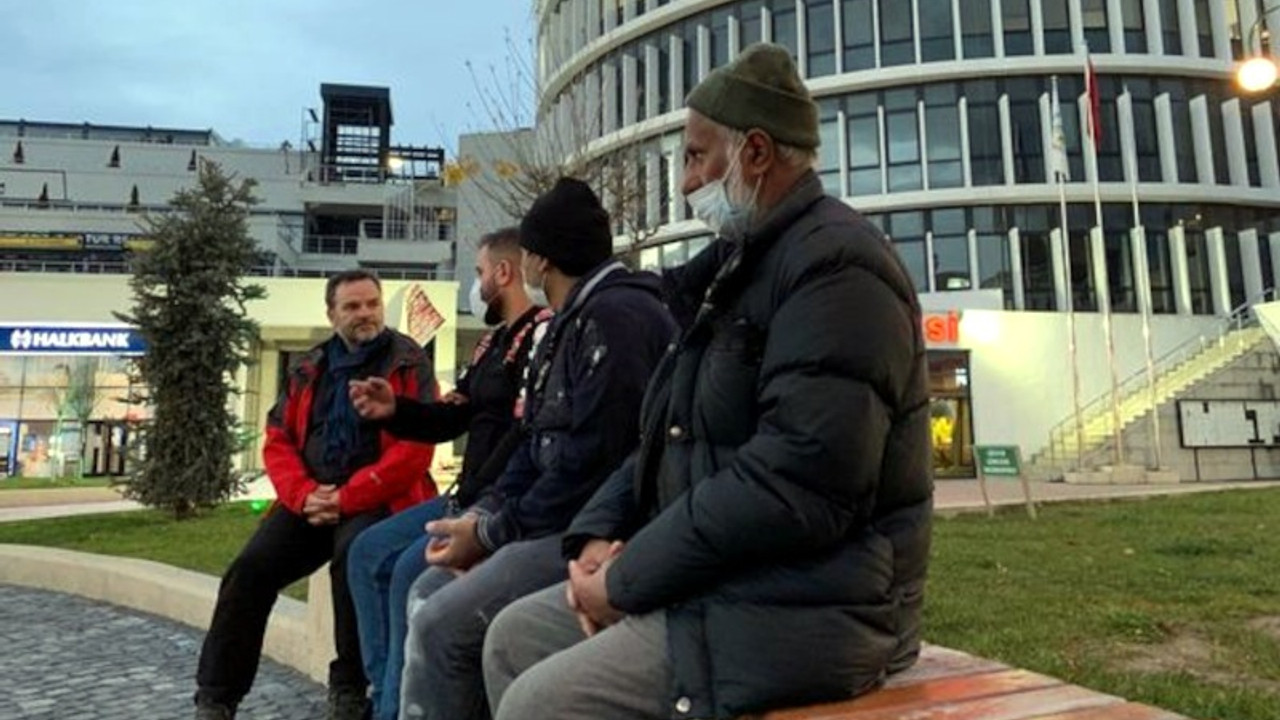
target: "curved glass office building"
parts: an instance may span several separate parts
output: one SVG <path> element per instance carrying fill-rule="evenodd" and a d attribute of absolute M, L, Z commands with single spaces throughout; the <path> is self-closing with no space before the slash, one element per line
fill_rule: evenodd
<path fill-rule="evenodd" d="M 1232 84 L 1234 65 L 1258 39 L 1280 46 L 1280 33 L 1263 33 L 1256 0 L 548 0 L 539 4 L 538 59 L 540 117 L 559 119 L 580 137 L 574 145 L 597 157 L 642 148 L 636 170 L 650 197 L 637 214 L 653 232 L 645 264 L 679 263 L 691 249 L 679 241 L 701 233 L 678 194 L 682 98 L 698 80 L 752 42 L 767 39 L 789 47 L 821 108 L 822 136 L 819 170 L 826 187 L 875 220 L 892 238 L 922 292 L 999 287 L 1006 309 L 1062 310 L 1069 277 L 1075 310 L 1094 310 L 1103 294 L 1116 312 L 1137 312 L 1139 285 L 1149 284 L 1155 314 L 1223 314 L 1273 285 L 1280 254 L 1280 169 L 1276 160 L 1280 97 L 1241 97 Z M 1054 258 L 1060 217 L 1052 164 L 1051 83 L 1057 76 L 1071 180 L 1067 186 L 1070 269 Z M 1101 129 L 1096 161 L 1082 149 L 1081 127 L 1089 107 L 1084 88 L 1086 46 L 1100 79 Z M 1093 257 L 1087 235 L 1096 223 L 1093 178 L 1100 180 L 1104 257 Z M 1145 238 L 1131 243 L 1134 187 Z M 1106 262 L 1107 288 L 1097 287 L 1093 264 Z M 1132 255 L 1145 244 L 1147 278 Z"/>
<path fill-rule="evenodd" d="M 934 446 L 955 448 L 950 464 L 972 469 L 966 448 L 977 442 L 1015 442 L 1030 456 L 1048 442 L 1048 430 L 1072 413 L 1064 385 L 1043 380 L 1069 377 L 1062 311 L 1072 307 L 1082 319 L 1079 357 L 1069 361 L 1082 378 L 1081 402 L 1086 405 L 1108 391 L 1108 374 L 1125 379 L 1194 336 L 1213 336 L 1215 322 L 1274 288 L 1280 268 L 1280 93 L 1246 96 L 1233 85 L 1238 61 L 1260 51 L 1280 55 L 1280 32 L 1270 31 L 1259 0 L 544 0 L 537 4 L 539 125 L 554 127 L 573 152 L 603 161 L 620 156 L 644 192 L 630 219 L 643 227 L 640 262 L 649 267 L 679 264 L 708 241 L 680 196 L 682 99 L 700 79 L 754 41 L 767 40 L 789 47 L 820 108 L 821 138 L 818 172 L 827 189 L 872 219 L 890 237 L 911 273 L 929 316 L 936 397 L 956 401 L 938 412 L 957 429 Z M 1067 233 L 1062 232 L 1052 91 L 1056 81 L 1069 180 L 1065 184 Z M 1086 87 L 1086 60 L 1093 62 L 1100 99 L 1099 145 L 1081 132 L 1092 112 Z M 1138 321 L 1149 307 L 1154 347 L 1143 351 Z M 1014 362 L 1011 339 L 1049 348 Z M 976 331 L 977 308 L 996 317 Z"/>

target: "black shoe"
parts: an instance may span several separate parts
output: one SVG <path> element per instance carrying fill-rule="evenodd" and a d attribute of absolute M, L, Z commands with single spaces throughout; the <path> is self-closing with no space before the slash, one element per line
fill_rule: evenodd
<path fill-rule="evenodd" d="M 370 707 L 365 689 L 343 688 L 330 688 L 328 695 L 328 720 L 366 720 L 370 711 Z"/>
<path fill-rule="evenodd" d="M 224 705 L 211 703 L 202 703 L 197 705 L 195 716 L 195 720 L 234 720 L 235 714 L 235 710 Z"/>

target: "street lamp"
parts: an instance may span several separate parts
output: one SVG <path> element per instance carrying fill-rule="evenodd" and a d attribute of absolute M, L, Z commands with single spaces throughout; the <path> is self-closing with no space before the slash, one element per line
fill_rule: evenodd
<path fill-rule="evenodd" d="M 1252 48 L 1255 34 L 1258 38 L 1258 54 L 1242 63 L 1237 70 L 1237 83 L 1246 93 L 1257 93 L 1267 90 L 1276 85 L 1280 72 L 1275 58 L 1266 55 L 1264 48 L 1266 37 L 1261 31 L 1263 22 L 1268 15 L 1280 10 L 1280 5 L 1275 5 L 1262 11 L 1254 22 L 1245 38 L 1248 47 Z"/>

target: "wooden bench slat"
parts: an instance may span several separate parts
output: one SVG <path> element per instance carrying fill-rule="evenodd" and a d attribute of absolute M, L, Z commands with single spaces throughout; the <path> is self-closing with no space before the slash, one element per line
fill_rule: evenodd
<path fill-rule="evenodd" d="M 1100 708 L 1093 708 L 1077 710 L 1037 717 L 1031 720 L 1188 720 L 1186 717 L 1169 711 L 1138 703 L 1124 703 Z"/>
<path fill-rule="evenodd" d="M 951 676 L 976 674 L 1008 669 L 1007 665 L 991 660 L 974 656 L 958 651 L 938 646 L 926 645 L 922 650 L 920 657 L 916 664 L 906 670 L 889 677 L 884 687 L 892 687 Z"/>
<path fill-rule="evenodd" d="M 852 700 L 775 712 L 765 716 L 765 720 L 837 720 L 842 718 L 857 717 L 859 713 L 884 709 L 893 709 L 900 712 L 936 705 L 1061 685 L 1056 679 L 1022 670 L 1005 670 L 997 672 L 953 677 L 881 689 Z"/>
<path fill-rule="evenodd" d="M 876 709 L 847 711 L 841 714 L 821 716 L 822 720 L 1029 720 L 1053 713 L 1086 708 L 1092 708 L 1121 703 L 1120 699 L 1075 686 L 1059 685 L 1051 687 L 955 702 L 908 708 L 892 707 Z M 811 720 L 806 716 L 796 716 L 791 720 Z"/>

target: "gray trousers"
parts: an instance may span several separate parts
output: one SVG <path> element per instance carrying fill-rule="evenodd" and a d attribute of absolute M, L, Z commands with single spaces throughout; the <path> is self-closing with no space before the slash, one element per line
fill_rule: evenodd
<path fill-rule="evenodd" d="M 400 703 L 400 720 L 483 720 L 489 717 L 483 682 L 481 659 L 485 635 L 491 621 L 503 608 L 519 598 L 567 578 L 567 566 L 561 555 L 561 535 L 509 544 L 460 577 L 434 566 L 421 575 L 410 589 L 407 608 L 408 622 Z"/>
<path fill-rule="evenodd" d="M 501 612 L 493 621 L 484 645 L 484 676 L 490 704 L 498 720 L 664 720 L 672 716 L 669 699 L 672 672 L 668 658 L 665 613 L 660 611 L 641 616 L 631 616 L 587 639 L 566 601 L 563 582 L 517 601 Z"/>

